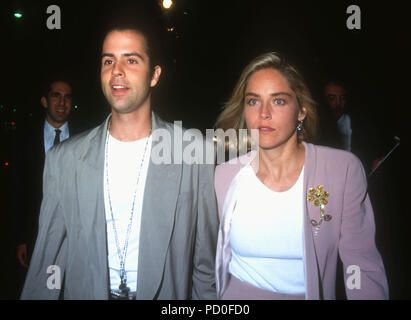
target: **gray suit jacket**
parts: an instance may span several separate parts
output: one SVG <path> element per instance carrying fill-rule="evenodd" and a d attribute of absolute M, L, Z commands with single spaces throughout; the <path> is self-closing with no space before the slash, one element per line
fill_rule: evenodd
<path fill-rule="evenodd" d="M 28 299 L 108 299 L 109 281 L 103 181 L 105 144 L 108 119 L 100 126 L 73 137 L 53 148 L 47 153 L 44 175 L 43 201 L 41 207 L 38 236 L 21 298 Z M 137 287 L 137 299 L 216 299 L 214 264 L 218 224 L 217 206 L 213 184 L 214 174 L 214 166 L 193 164 L 156 164 L 150 159 L 145 189 L 141 225 Z M 157 128 L 170 132 L 171 141 L 164 141 L 173 154 L 174 133 L 172 125 L 163 121 L 153 113 L 152 118 L 153 137 L 152 154 L 159 142 L 154 137 Z M 51 270 L 47 271 L 49 265 L 56 265 L 61 269 L 62 289 L 49 289 L 50 285 L 57 274 Z"/>

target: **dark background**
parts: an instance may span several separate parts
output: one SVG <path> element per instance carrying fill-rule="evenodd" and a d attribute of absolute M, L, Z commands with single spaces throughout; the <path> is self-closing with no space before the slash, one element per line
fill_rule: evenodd
<path fill-rule="evenodd" d="M 132 2 L 149 9 L 164 32 L 161 42 L 163 46 L 162 57 L 163 72 L 160 83 L 154 92 L 154 107 L 161 116 L 169 121 L 182 120 L 185 127 L 202 129 L 211 128 L 245 65 L 257 55 L 269 51 L 277 51 L 284 55 L 301 70 L 317 101 L 321 102 L 321 87 L 327 77 L 344 79 L 349 87 L 350 108 L 372 129 L 367 137 L 372 145 L 378 145 L 379 139 L 391 141 L 394 135 L 401 138 L 401 145 L 369 181 L 370 195 L 374 205 L 377 230 L 377 244 L 384 259 L 393 299 L 407 299 L 411 298 L 410 263 L 410 212 L 407 194 L 408 168 L 404 165 L 409 144 L 409 121 L 407 117 L 409 105 L 409 59 L 407 48 L 410 28 L 406 9 L 402 2 L 393 1 L 382 3 L 374 1 L 273 1 L 248 0 L 226 1 L 175 0 L 171 11 L 161 10 L 158 0 L 144 1 L 15 1 L 1 2 L 1 49 L 0 130 L 1 236 L 0 299 L 13 299 L 19 296 L 15 280 L 18 267 L 16 263 L 11 205 L 13 173 L 12 139 L 17 130 L 24 130 L 23 122 L 40 117 L 42 113 L 40 102 L 42 83 L 55 74 L 64 74 L 73 84 L 74 101 L 73 119 L 85 129 L 98 125 L 108 115 L 109 109 L 101 93 L 99 75 L 99 49 L 102 24 L 113 11 Z M 350 30 L 346 28 L 347 6 L 357 4 L 361 10 L 361 30 Z M 48 30 L 46 26 L 48 5 L 60 5 L 62 30 Z M 13 17 L 15 10 L 21 10 L 23 18 L 18 20 Z M 395 143 L 379 145 L 387 153 Z M 174 27 L 174 32 L 167 32 L 166 27 Z"/>

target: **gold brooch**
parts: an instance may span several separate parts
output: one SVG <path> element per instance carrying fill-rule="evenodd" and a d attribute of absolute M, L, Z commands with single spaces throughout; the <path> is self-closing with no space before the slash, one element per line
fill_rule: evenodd
<path fill-rule="evenodd" d="M 314 188 L 310 188 L 309 187 L 307 200 L 313 202 L 313 205 L 320 208 L 320 218 L 318 222 L 312 218 L 311 223 L 314 228 L 314 235 L 316 236 L 323 221 L 327 221 L 331 220 L 332 216 L 329 214 L 325 214 L 324 210 L 326 205 L 328 204 L 328 200 L 327 199 L 329 195 L 330 194 L 326 191 L 325 191 L 323 186 L 319 185 L 316 189 Z"/>

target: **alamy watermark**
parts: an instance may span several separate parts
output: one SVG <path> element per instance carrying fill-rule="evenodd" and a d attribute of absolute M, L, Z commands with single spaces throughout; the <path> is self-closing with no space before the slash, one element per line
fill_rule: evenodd
<path fill-rule="evenodd" d="M 357 290 L 361 289 L 361 270 L 359 266 L 355 265 L 349 265 L 347 268 L 346 272 L 347 276 L 349 273 L 349 275 L 346 280 L 346 288 L 352 290 L 357 289 Z"/>
<path fill-rule="evenodd" d="M 359 6 L 357 5 L 351 5 L 347 7 L 346 13 L 351 15 L 347 18 L 346 23 L 346 25 L 349 30 L 360 30 L 361 28 L 361 10 Z"/>
<path fill-rule="evenodd" d="M 349 275 L 346 279 L 346 288 L 350 290 L 357 290 L 361 289 L 361 270 L 359 266 L 355 265 L 349 265 L 346 270 L 346 274 Z M 53 290 L 57 290 L 61 289 L 61 271 L 59 265 L 50 265 L 47 269 L 47 274 L 51 275 L 47 278 L 47 282 L 46 284 L 48 289 Z"/>
<path fill-rule="evenodd" d="M 47 18 L 46 25 L 49 30 L 57 29 L 61 29 L 61 11 L 59 6 L 57 5 L 51 5 L 47 7 L 46 12 L 48 14 L 50 14 L 51 15 Z"/>
<path fill-rule="evenodd" d="M 155 129 L 152 133 L 152 137 L 153 141 L 151 153 L 151 161 L 155 164 L 220 164 L 229 160 L 233 163 L 239 162 L 244 165 L 250 162 L 250 157 L 242 157 L 250 152 L 258 166 L 258 152 L 252 151 L 258 151 L 259 133 L 258 129 L 241 129 L 237 130 L 233 129 L 224 130 L 220 129 L 206 129 L 205 138 L 199 129 L 183 129 L 181 121 L 175 121 L 173 125 L 172 131 L 162 128 Z"/>
<path fill-rule="evenodd" d="M 346 25 L 349 30 L 361 30 L 361 8 L 357 5 L 349 5 L 346 10 L 346 13 L 349 15 L 346 21 Z M 60 31 L 61 27 L 61 8 L 57 5 L 49 5 L 46 10 L 46 12 L 50 16 L 47 18 L 46 25 L 49 30 L 59 29 Z"/>
<path fill-rule="evenodd" d="M 49 265 L 47 269 L 47 274 L 52 274 L 47 278 L 47 282 L 46 284 L 48 289 L 53 290 L 57 290 L 61 289 L 61 271 L 59 266 L 57 265 Z"/>

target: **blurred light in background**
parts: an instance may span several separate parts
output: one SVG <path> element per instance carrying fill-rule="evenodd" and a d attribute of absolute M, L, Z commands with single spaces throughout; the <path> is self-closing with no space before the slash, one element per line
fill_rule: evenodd
<path fill-rule="evenodd" d="M 166 9 L 170 9 L 173 3 L 172 0 L 163 0 L 163 7 Z"/>
<path fill-rule="evenodd" d="M 23 15 L 22 14 L 20 11 L 16 11 L 14 14 L 14 16 L 17 20 L 18 19 L 22 18 Z"/>

